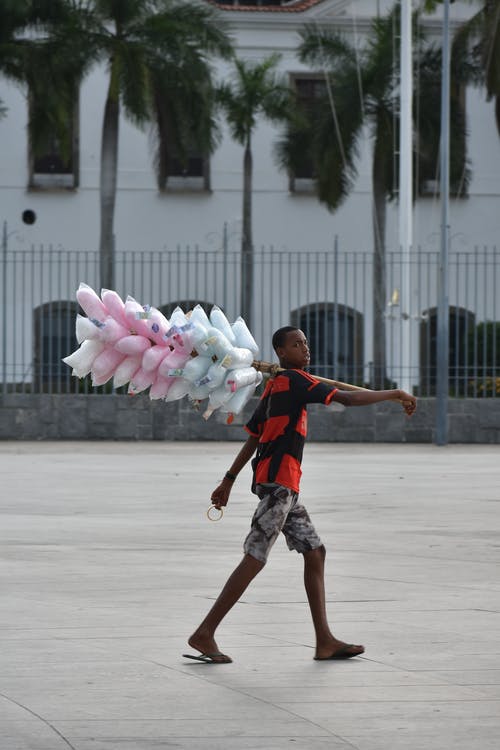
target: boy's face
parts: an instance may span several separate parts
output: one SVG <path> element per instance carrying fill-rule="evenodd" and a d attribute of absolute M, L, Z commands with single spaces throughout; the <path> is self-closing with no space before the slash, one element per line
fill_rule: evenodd
<path fill-rule="evenodd" d="M 276 352 L 280 360 L 281 365 L 290 368 L 303 369 L 308 366 L 310 359 L 309 347 L 304 333 L 299 329 L 287 333 L 284 345 L 281 347 L 277 347 Z"/>

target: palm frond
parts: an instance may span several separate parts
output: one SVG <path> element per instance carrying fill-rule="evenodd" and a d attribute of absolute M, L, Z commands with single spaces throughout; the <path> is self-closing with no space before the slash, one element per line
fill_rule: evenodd
<path fill-rule="evenodd" d="M 290 90 L 283 77 L 277 74 L 276 67 L 281 56 L 274 54 L 257 63 L 241 59 L 234 59 L 234 71 L 231 81 L 222 83 L 218 88 L 216 94 L 216 101 L 224 112 L 233 138 L 240 144 L 246 144 L 261 115 L 272 121 L 278 122 L 288 119 L 291 115 L 291 105 Z"/>
<path fill-rule="evenodd" d="M 115 46 L 115 54 L 114 61 L 119 63 L 119 86 L 124 110 L 129 119 L 140 127 L 148 120 L 151 110 L 151 88 L 148 67 L 143 47 L 139 44 L 130 41 Z"/>
<path fill-rule="evenodd" d="M 220 136 L 215 115 L 214 95 L 211 77 L 206 69 L 202 74 L 195 73 L 191 65 L 184 71 L 180 71 L 177 67 L 165 64 L 164 70 L 151 71 L 151 83 L 153 96 L 154 126 L 151 134 L 156 172 L 160 189 L 164 189 L 167 178 L 167 164 L 172 155 L 186 162 L 190 152 L 194 151 L 207 156 L 214 151 L 220 140 Z"/>
<path fill-rule="evenodd" d="M 300 35 L 302 40 L 299 47 L 299 58 L 302 62 L 314 65 L 321 69 L 327 68 L 333 70 L 344 68 L 346 64 L 352 66 L 357 64 L 356 51 L 342 34 L 326 29 L 321 29 L 313 24 L 307 24 Z"/>
<path fill-rule="evenodd" d="M 196 45 L 205 56 L 214 55 L 227 59 L 234 54 L 234 49 L 228 34 L 228 26 L 220 17 L 210 5 L 198 2 L 187 3 L 182 0 L 158 0 L 155 4 L 156 12 L 148 14 L 137 30 L 151 49 L 155 49 L 159 52 L 172 58 L 173 54 L 170 50 L 175 49 L 177 54 L 179 50 L 187 45 Z"/>
<path fill-rule="evenodd" d="M 415 123 L 417 174 L 430 175 L 435 179 L 439 171 L 440 136 L 441 130 L 441 81 L 442 51 L 438 48 L 430 44 L 420 59 L 420 78 L 421 96 L 414 111 L 419 113 L 419 120 Z M 468 71 L 456 56 L 452 68 L 450 91 L 450 184 L 454 193 L 465 193 L 471 177 L 470 163 L 467 157 L 467 129 L 465 109 L 464 88 L 468 78 Z"/>
<path fill-rule="evenodd" d="M 474 83 L 485 87 L 488 99 L 495 99 L 495 116 L 498 132 L 500 132 L 500 5 L 495 0 L 483 0 L 483 7 L 470 19 L 459 28 L 454 37 L 454 48 L 458 48 L 462 53 L 459 57 L 464 60 L 468 69 L 469 79 Z"/>

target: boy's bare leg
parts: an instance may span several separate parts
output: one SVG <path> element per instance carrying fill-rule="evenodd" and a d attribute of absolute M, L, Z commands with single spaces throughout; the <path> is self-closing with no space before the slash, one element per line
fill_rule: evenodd
<path fill-rule="evenodd" d="M 317 549 L 304 553 L 304 582 L 316 635 L 316 659 L 326 659 L 341 653 L 344 659 L 364 653 L 364 647 L 356 645 L 349 646 L 345 643 L 336 639 L 331 632 L 327 619 L 324 579 L 324 564 L 326 553 L 324 546 Z"/>
<path fill-rule="evenodd" d="M 205 654 L 218 654 L 219 650 L 214 637 L 216 629 L 225 616 L 240 598 L 248 586 L 255 577 L 264 567 L 264 563 L 246 553 L 241 562 L 230 576 L 215 603 L 207 615 L 188 641 L 189 645 Z"/>

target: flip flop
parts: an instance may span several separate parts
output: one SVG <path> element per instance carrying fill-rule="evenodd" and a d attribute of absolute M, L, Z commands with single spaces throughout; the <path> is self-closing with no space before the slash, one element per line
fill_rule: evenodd
<path fill-rule="evenodd" d="M 351 653 L 350 649 L 357 647 L 353 644 L 346 644 L 331 655 L 327 657 L 314 657 L 314 660 L 322 661 L 325 660 L 341 660 L 350 658 L 360 656 L 364 653 L 364 648 L 362 652 L 355 653 Z"/>
<path fill-rule="evenodd" d="M 214 652 L 216 653 L 207 654 L 203 653 L 200 655 L 183 654 L 183 657 L 186 658 L 205 663 L 218 664 L 232 663 L 232 659 L 228 656 L 220 652 Z"/>

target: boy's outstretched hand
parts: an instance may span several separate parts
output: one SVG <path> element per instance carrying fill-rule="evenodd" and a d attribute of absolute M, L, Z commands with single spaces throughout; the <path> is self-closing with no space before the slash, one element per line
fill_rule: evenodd
<path fill-rule="evenodd" d="M 412 395 L 400 389 L 400 393 L 399 400 L 401 401 L 403 408 L 408 416 L 411 417 L 414 413 L 416 409 L 417 403 L 417 399 Z"/>

